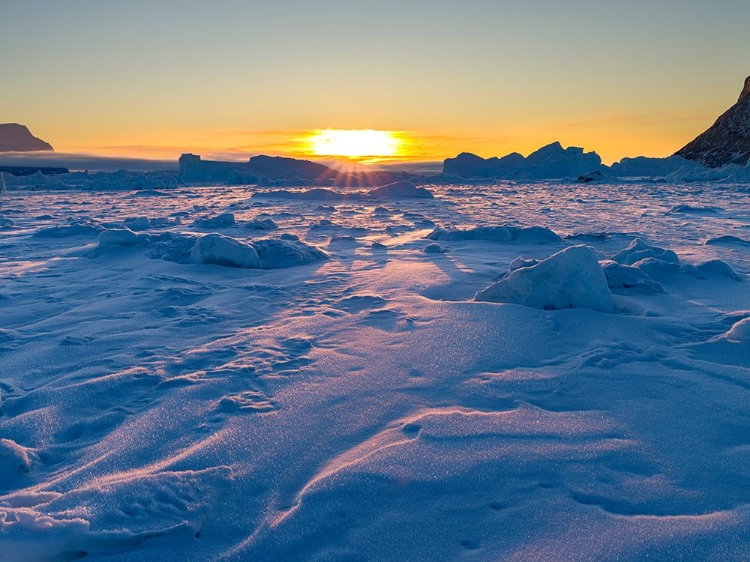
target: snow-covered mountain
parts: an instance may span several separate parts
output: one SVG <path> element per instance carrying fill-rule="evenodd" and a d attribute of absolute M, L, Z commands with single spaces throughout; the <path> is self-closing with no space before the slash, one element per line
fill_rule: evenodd
<path fill-rule="evenodd" d="M 745 81 L 744 87 L 736 104 L 719 117 L 711 127 L 676 153 L 684 158 L 697 161 L 714 168 L 733 163 L 743 165 L 747 164 L 750 159 L 750 76 Z"/>
<path fill-rule="evenodd" d="M 0 152 L 21 152 L 44 151 L 54 151 L 53 147 L 48 143 L 32 135 L 26 126 L 15 123 L 7 123 L 5 124 L 0 124 Z"/>

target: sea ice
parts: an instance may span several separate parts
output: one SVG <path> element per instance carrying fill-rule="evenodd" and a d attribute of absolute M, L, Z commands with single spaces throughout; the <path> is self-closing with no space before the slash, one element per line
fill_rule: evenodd
<path fill-rule="evenodd" d="M 571 308 L 585 308 L 603 312 L 613 312 L 612 297 L 604 274 L 593 251 L 588 246 L 580 245 L 566 248 L 535 265 L 514 270 L 505 278 L 477 294 L 474 300 L 481 301 L 513 303 L 542 309 L 555 310 Z"/>
<path fill-rule="evenodd" d="M 679 258 L 675 252 L 666 249 L 648 245 L 642 240 L 637 238 L 630 243 L 627 247 L 611 257 L 611 260 L 626 265 L 633 265 L 642 260 L 649 258 L 673 264 L 679 264 Z"/>
<path fill-rule="evenodd" d="M 621 264 L 611 260 L 603 260 L 601 265 L 607 280 L 608 286 L 612 289 L 632 289 L 647 293 L 664 293 L 664 289 L 662 285 L 654 280 L 646 273 L 637 267 Z"/>

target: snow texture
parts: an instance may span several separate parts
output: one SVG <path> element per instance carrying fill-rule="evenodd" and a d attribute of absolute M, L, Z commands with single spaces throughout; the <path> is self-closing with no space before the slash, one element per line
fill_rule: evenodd
<path fill-rule="evenodd" d="M 747 183 L 675 183 L 650 179 L 592 183 L 523 181 L 429 186 L 434 198 L 373 198 L 366 193 L 285 186 L 288 197 L 276 197 L 279 187 L 158 186 L 156 177 L 116 173 L 101 179 L 102 190 L 92 191 L 95 174 L 49 180 L 10 178 L 0 208 L 0 561 L 367 560 L 742 561 L 750 551 L 750 315 L 750 194 Z M 206 222 L 231 213 L 233 221 Z M 442 253 L 424 253 L 434 243 Z"/>

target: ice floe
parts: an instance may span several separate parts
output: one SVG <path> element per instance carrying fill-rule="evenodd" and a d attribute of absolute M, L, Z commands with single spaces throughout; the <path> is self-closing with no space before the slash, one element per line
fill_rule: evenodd
<path fill-rule="evenodd" d="M 475 300 L 482 301 L 512 303 L 548 310 L 558 310 L 570 308 L 585 308 L 603 312 L 613 312 L 612 297 L 605 276 L 594 252 L 588 246 L 580 245 L 567 248 L 534 265 L 513 270 L 504 279 L 477 293 Z"/>

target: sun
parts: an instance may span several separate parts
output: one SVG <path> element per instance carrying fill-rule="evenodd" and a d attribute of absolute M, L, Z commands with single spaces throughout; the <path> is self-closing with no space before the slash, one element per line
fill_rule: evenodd
<path fill-rule="evenodd" d="M 310 154 L 317 156 L 333 156 L 349 158 L 358 160 L 371 159 L 384 159 L 397 157 L 401 155 L 403 140 L 393 131 L 385 131 L 368 129 L 360 130 L 327 129 L 311 131 L 306 140 Z"/>

